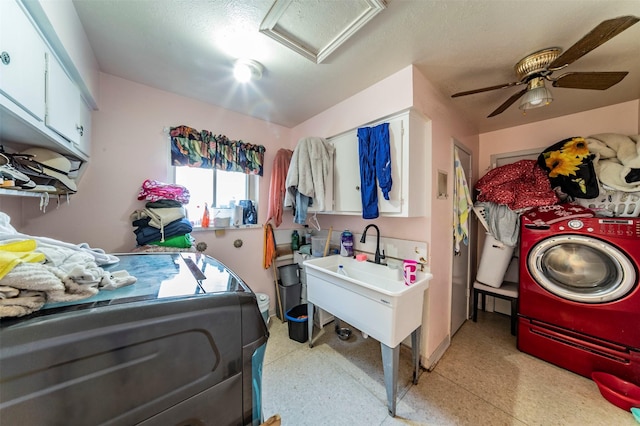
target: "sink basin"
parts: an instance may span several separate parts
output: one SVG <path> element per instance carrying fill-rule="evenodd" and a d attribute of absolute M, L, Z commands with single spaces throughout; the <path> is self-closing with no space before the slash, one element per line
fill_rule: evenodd
<path fill-rule="evenodd" d="M 307 273 L 307 297 L 309 302 L 333 314 L 391 348 L 395 347 L 421 325 L 424 295 L 424 291 L 428 288 L 428 282 L 432 277 L 431 273 L 417 272 L 416 283 L 406 286 L 401 275 L 401 271 L 370 262 L 361 262 L 351 258 L 335 255 L 305 261 L 304 265 Z M 342 265 L 348 276 L 342 275 L 337 272 L 339 265 Z"/>

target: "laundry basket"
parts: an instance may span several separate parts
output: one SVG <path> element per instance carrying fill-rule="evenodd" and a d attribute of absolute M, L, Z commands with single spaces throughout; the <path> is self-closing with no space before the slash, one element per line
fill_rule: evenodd
<path fill-rule="evenodd" d="M 486 218 L 486 211 L 484 207 L 485 206 L 478 206 L 474 205 L 472 208 L 474 212 L 485 229 L 486 232 L 490 232 L 489 227 Z"/>
<path fill-rule="evenodd" d="M 626 192 L 608 189 L 600 185 L 600 189 L 598 197 L 590 199 L 584 199 L 578 198 L 574 201 L 580 205 L 591 209 L 595 211 L 607 211 L 616 217 L 636 217 L 640 216 L 640 192 Z"/>
<path fill-rule="evenodd" d="M 499 288 L 502 284 L 507 270 L 514 252 L 514 247 L 506 245 L 495 239 L 491 234 L 487 233 L 484 244 L 476 277 L 476 281 L 492 287 Z"/>

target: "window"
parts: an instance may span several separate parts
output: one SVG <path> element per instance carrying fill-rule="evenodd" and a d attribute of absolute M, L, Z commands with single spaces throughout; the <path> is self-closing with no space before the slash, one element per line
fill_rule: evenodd
<path fill-rule="evenodd" d="M 199 131 L 187 126 L 170 127 L 170 164 L 174 166 L 174 183 L 184 186 L 190 191 L 190 201 L 186 208 L 188 217 L 195 227 L 200 226 L 206 204 L 209 209 L 209 216 L 215 227 L 228 226 L 215 224 L 216 219 L 229 218 L 234 220 L 234 224 L 253 223 L 257 223 L 257 209 L 259 178 L 263 173 L 265 147 L 240 140 L 231 140 L 224 135 L 217 135 L 207 130 Z M 242 218 L 237 217 L 235 206 L 243 206 Z"/>
<path fill-rule="evenodd" d="M 258 176 L 245 174 L 240 172 L 232 172 L 214 169 L 206 169 L 194 167 L 174 167 L 175 173 L 175 183 L 186 187 L 190 193 L 190 203 L 184 206 L 187 212 L 187 216 L 196 228 L 200 226 L 205 204 L 209 207 L 210 217 L 233 217 L 232 207 L 239 204 L 241 200 L 251 200 L 257 210 Z"/>

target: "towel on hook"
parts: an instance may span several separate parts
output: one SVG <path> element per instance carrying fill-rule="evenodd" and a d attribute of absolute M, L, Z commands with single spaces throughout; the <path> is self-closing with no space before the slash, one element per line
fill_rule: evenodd
<path fill-rule="evenodd" d="M 454 163 L 455 175 L 454 198 L 454 217 L 453 223 L 455 247 L 455 254 L 459 254 L 460 250 L 460 241 L 468 246 L 468 235 L 469 237 L 468 220 L 469 214 L 473 204 L 470 194 L 465 175 L 464 170 L 460 161 L 457 148 L 454 148 Z"/>

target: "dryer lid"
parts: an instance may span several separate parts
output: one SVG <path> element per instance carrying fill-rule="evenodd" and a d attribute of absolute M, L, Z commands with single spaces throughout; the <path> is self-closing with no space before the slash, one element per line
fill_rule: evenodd
<path fill-rule="evenodd" d="M 542 241 L 532 248 L 527 259 L 527 264 L 529 271 L 537 283 L 550 292 L 564 299 L 584 303 L 605 303 L 620 299 L 630 292 L 634 287 L 637 280 L 636 271 L 631 261 L 623 252 L 611 244 L 588 236 L 565 235 L 548 238 Z"/>

